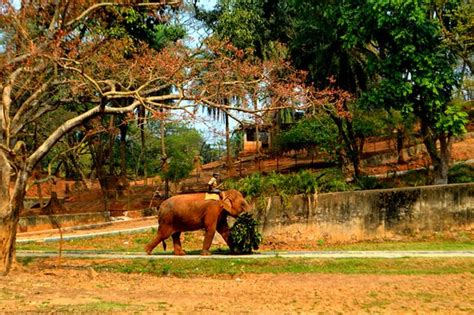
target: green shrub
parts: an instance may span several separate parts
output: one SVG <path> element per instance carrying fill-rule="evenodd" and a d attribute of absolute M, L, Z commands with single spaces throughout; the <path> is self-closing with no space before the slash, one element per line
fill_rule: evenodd
<path fill-rule="evenodd" d="M 261 242 L 262 238 L 261 234 L 257 230 L 258 223 L 253 217 L 250 213 L 242 213 L 236 220 L 230 231 L 230 235 L 231 251 L 238 254 L 250 254 L 254 250 L 258 249 Z"/>
<path fill-rule="evenodd" d="M 258 173 L 253 174 L 235 181 L 233 180 L 229 180 L 225 182 L 225 189 L 237 189 L 250 198 L 257 197 L 264 195 L 289 195 L 314 193 L 317 189 L 318 185 L 318 176 L 311 172 L 305 170 L 298 173 L 284 175 L 279 173 L 273 172 L 265 176 Z"/>
<path fill-rule="evenodd" d="M 238 190 L 245 196 L 250 198 L 256 197 L 262 195 L 264 191 L 263 187 L 263 183 L 264 179 L 260 173 L 254 173 L 249 176 L 247 176 L 236 181 L 231 180 L 225 181 L 225 189 L 234 189 Z"/>
<path fill-rule="evenodd" d="M 288 177 L 287 186 L 289 191 L 292 195 L 301 194 L 314 194 L 318 189 L 318 181 L 319 177 L 316 174 L 306 170 L 303 170 L 293 175 Z"/>
<path fill-rule="evenodd" d="M 259 173 L 255 173 L 239 180 L 229 180 L 225 182 L 225 189 L 235 189 L 240 191 L 249 199 L 265 196 L 279 196 L 285 198 L 290 195 L 305 194 L 313 194 L 317 191 L 324 192 L 344 191 L 353 190 L 353 186 L 346 182 L 345 178 L 341 171 L 337 169 L 328 169 L 323 172 L 317 173 L 307 170 L 303 170 L 299 172 L 285 175 L 273 172 L 265 176 Z"/>
<path fill-rule="evenodd" d="M 448 183 L 467 183 L 474 182 L 474 167 L 470 165 L 464 163 L 460 163 L 460 164 L 455 165 L 449 169 L 448 174 Z"/>
<path fill-rule="evenodd" d="M 374 177 L 366 176 L 361 176 L 355 180 L 355 183 L 358 189 L 363 190 L 379 189 L 390 188 L 390 185 Z"/>
<path fill-rule="evenodd" d="M 353 190 L 353 188 L 346 180 L 341 170 L 337 169 L 329 169 L 319 174 L 318 182 L 318 192 L 329 192 L 346 191 Z"/>
<path fill-rule="evenodd" d="M 430 181 L 429 170 L 425 169 L 421 169 L 423 170 L 411 170 L 402 175 L 392 179 L 396 184 L 397 187 L 415 187 L 420 186 L 429 185 Z"/>

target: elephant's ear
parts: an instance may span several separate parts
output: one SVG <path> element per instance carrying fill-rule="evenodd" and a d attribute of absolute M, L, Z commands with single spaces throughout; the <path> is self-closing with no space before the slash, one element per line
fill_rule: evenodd
<path fill-rule="evenodd" d="M 224 209 L 225 210 L 229 212 L 230 213 L 234 212 L 233 211 L 232 204 L 229 199 L 224 199 L 226 200 L 221 201 L 221 204 Z"/>

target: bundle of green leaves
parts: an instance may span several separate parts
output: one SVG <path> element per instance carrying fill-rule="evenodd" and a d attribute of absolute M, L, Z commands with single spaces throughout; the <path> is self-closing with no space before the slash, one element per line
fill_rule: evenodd
<path fill-rule="evenodd" d="M 262 235 L 257 231 L 258 222 L 253 218 L 252 214 L 248 213 L 242 213 L 236 220 L 230 231 L 230 235 L 231 251 L 238 254 L 248 254 L 252 253 L 252 250 L 257 250 L 262 239 Z"/>

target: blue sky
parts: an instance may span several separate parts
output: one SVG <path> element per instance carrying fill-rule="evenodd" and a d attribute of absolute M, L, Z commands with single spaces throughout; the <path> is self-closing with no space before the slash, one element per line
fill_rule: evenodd
<path fill-rule="evenodd" d="M 195 128 L 199 130 L 204 136 L 209 143 L 215 143 L 220 140 L 225 140 L 225 125 L 223 121 L 215 121 L 210 118 L 207 113 L 200 110 L 198 110 L 197 120 L 190 124 Z M 188 34 L 190 38 L 187 43 L 192 46 L 198 45 L 200 41 L 206 36 L 208 31 L 203 28 L 203 26 L 199 24 L 195 24 L 188 28 Z M 199 7 L 208 10 L 212 9 L 216 4 L 218 0 L 201 0 L 197 2 Z M 238 124 L 235 120 L 231 119 L 229 124 L 231 129 L 237 128 Z"/>

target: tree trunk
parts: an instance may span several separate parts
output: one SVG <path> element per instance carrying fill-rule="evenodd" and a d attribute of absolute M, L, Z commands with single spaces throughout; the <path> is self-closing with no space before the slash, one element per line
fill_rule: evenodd
<path fill-rule="evenodd" d="M 440 147 L 438 152 L 438 156 L 437 163 L 433 165 L 434 169 L 434 185 L 443 184 L 448 184 L 448 175 L 449 167 L 451 160 L 451 155 L 452 137 L 447 136 L 442 134 L 438 139 L 440 143 Z"/>
<path fill-rule="evenodd" d="M 230 136 L 230 132 L 229 121 L 230 117 L 226 111 L 225 114 L 225 123 L 226 143 L 226 160 L 227 170 L 229 173 L 233 172 L 233 165 L 231 159 L 231 151 Z"/>
<path fill-rule="evenodd" d="M 162 156 L 161 157 L 161 163 L 162 173 L 163 173 L 165 177 L 164 198 L 168 198 L 169 194 L 169 180 L 166 175 L 165 175 L 168 169 L 168 161 L 167 163 L 168 158 L 166 153 L 166 149 L 165 134 L 166 136 L 165 129 L 165 124 L 163 119 L 160 123 L 161 151 Z"/>
<path fill-rule="evenodd" d="M 138 114 L 138 122 L 140 131 L 141 141 L 140 162 L 143 168 L 144 184 L 147 185 L 147 168 L 145 154 L 146 147 L 145 138 L 145 132 L 144 128 L 145 124 L 145 109 L 142 105 L 139 109 Z"/>
<path fill-rule="evenodd" d="M 115 118 L 116 117 L 112 116 L 110 117 L 109 128 L 110 135 L 109 138 L 108 147 L 106 157 L 107 155 L 109 170 L 108 175 L 111 176 L 115 176 L 115 165 L 113 157 L 113 150 L 115 143 L 115 141 L 116 137 L 114 132 L 113 131 L 115 128 Z"/>
<path fill-rule="evenodd" d="M 433 165 L 434 171 L 434 180 L 433 182 L 435 185 L 446 184 L 448 183 L 448 173 L 451 156 L 452 137 L 446 134 L 442 134 L 437 137 L 435 137 L 433 132 L 422 121 L 421 128 L 424 143 Z M 440 146 L 439 151 L 436 144 L 438 139 L 440 142 Z"/>
<path fill-rule="evenodd" d="M 397 141 L 397 150 L 398 160 L 398 164 L 402 164 L 405 163 L 403 156 L 404 137 L 404 130 L 402 129 L 397 129 L 396 139 Z"/>
<path fill-rule="evenodd" d="M 8 191 L 11 169 L 8 161 L 0 152 L 0 168 L 2 180 L 0 189 L 1 193 L 0 207 L 0 253 L 1 257 L 0 266 L 0 275 L 4 276 L 9 273 L 13 261 L 15 257 L 15 250 L 16 232 L 19 220 L 20 212 L 23 206 L 23 202 L 25 193 L 28 176 L 28 172 L 24 170 L 19 170 L 13 191 L 11 197 Z"/>
<path fill-rule="evenodd" d="M 89 188 L 86 181 L 86 177 L 83 171 L 77 161 L 75 157 L 72 153 L 68 153 L 67 156 L 68 158 L 71 162 L 75 170 L 75 173 L 79 175 L 81 181 L 83 186 L 87 191 Z M 52 175 L 57 176 L 57 171 L 53 174 L 49 174 L 50 177 Z"/>
<path fill-rule="evenodd" d="M 343 143 L 346 153 L 351 161 L 354 169 L 354 177 L 357 178 L 361 177 L 360 170 L 360 154 L 359 150 L 353 129 L 352 123 L 346 119 L 344 120 L 334 115 L 329 115 L 335 123 L 338 128 L 339 136 L 343 141 Z M 346 128 L 344 128 L 344 121 L 346 124 Z M 340 161 L 341 159 L 340 155 L 339 157 Z"/>
<path fill-rule="evenodd" d="M 346 139 L 347 146 L 349 151 L 349 155 L 351 159 L 354 169 L 354 176 L 359 179 L 361 175 L 360 170 L 360 161 L 362 153 L 359 149 L 356 138 L 352 122 L 352 120 L 348 118 L 345 118 L 347 134 Z M 347 112 L 349 112 L 349 110 L 346 103 L 343 104 Z M 361 150 L 364 148 L 362 143 Z"/>
<path fill-rule="evenodd" d="M 14 219 L 11 214 L 6 216 L 1 215 L 0 222 L 1 227 L 0 232 L 0 251 L 2 259 L 0 263 L 0 275 L 4 276 L 8 274 L 15 256 L 15 250 L 16 230 L 18 223 L 18 219 Z M 9 206 L 5 209 L 1 209 L 1 211 L 10 211 Z"/>
<path fill-rule="evenodd" d="M 126 138 L 128 127 L 127 123 L 123 119 L 119 127 L 120 133 L 120 163 L 121 173 L 120 171 L 121 176 L 126 176 Z"/>
<path fill-rule="evenodd" d="M 10 193 L 9 192 L 9 186 L 10 180 L 11 168 L 6 157 L 3 152 L 3 151 L 0 150 L 0 212 L 8 206 L 9 202 Z"/>
<path fill-rule="evenodd" d="M 255 128 L 255 134 L 256 148 L 256 152 L 259 157 L 260 154 L 260 137 L 259 126 L 257 121 L 256 119 Z"/>

